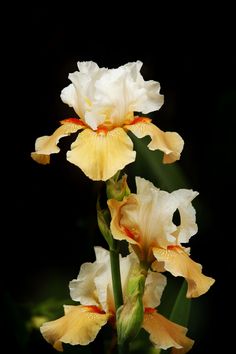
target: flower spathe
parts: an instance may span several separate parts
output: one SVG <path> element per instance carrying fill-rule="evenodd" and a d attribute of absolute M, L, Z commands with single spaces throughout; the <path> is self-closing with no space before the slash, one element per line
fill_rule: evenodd
<path fill-rule="evenodd" d="M 153 269 L 160 271 L 166 270 L 170 272 L 175 276 L 182 276 L 188 281 L 188 286 L 187 297 L 196 297 L 207 292 L 210 287 L 214 282 L 213 279 L 202 274 L 202 268 L 200 264 L 194 262 L 188 255 L 188 250 L 180 244 L 189 242 L 190 237 L 197 233 L 197 228 L 195 210 L 190 202 L 199 194 L 191 190 L 182 189 L 169 193 L 156 188 L 152 183 L 136 176 L 137 194 L 131 194 L 120 202 L 113 199 L 109 200 L 108 203 L 112 217 L 111 224 L 111 230 L 114 237 L 119 240 L 127 240 L 138 256 L 140 260 L 152 264 Z M 180 225 L 175 225 L 173 221 L 173 217 L 176 210 L 178 210 L 180 215 Z"/>
<path fill-rule="evenodd" d="M 70 293 L 73 300 L 81 303 L 77 306 L 64 306 L 65 315 L 57 320 L 44 323 L 40 330 L 45 339 L 59 351 L 63 350 L 62 343 L 86 345 L 94 340 L 101 327 L 110 321 L 114 324 L 115 316 L 115 309 L 113 295 L 110 265 L 109 262 L 109 252 L 100 247 L 95 247 L 96 261 L 92 263 L 84 263 L 81 268 L 78 278 L 70 281 Z M 192 340 L 186 337 L 186 329 L 166 319 L 155 310 L 155 307 L 159 305 L 162 293 L 166 284 L 166 280 L 164 276 L 156 272 L 149 271 L 147 277 L 143 299 L 144 309 L 145 307 L 143 327 L 150 335 L 150 339 L 156 347 L 165 349 L 170 347 L 181 348 L 186 353 L 193 344 Z M 131 270 L 138 264 L 138 259 L 133 253 L 126 257 L 120 258 L 122 289 L 123 287 L 124 303 L 126 299 L 126 287 Z"/>
<path fill-rule="evenodd" d="M 115 69 L 99 68 L 96 63 L 90 61 L 86 62 L 78 62 L 79 71 L 69 74 L 69 78 L 72 83 L 62 90 L 61 97 L 62 101 L 74 109 L 79 118 L 66 119 L 61 122 L 62 126 L 57 129 L 51 136 L 44 136 L 36 139 L 35 150 L 31 156 L 35 161 L 45 164 L 50 162 L 50 154 L 59 152 L 58 141 L 62 137 L 78 131 L 83 130 L 76 138 L 67 154 L 67 160 L 80 168 L 90 178 L 94 180 L 109 180 L 116 172 L 135 160 L 136 153 L 133 149 L 133 144 L 126 131 L 130 131 L 139 138 L 149 135 L 152 139 L 148 146 L 150 150 L 160 150 L 164 152 L 163 163 L 171 163 L 179 159 L 184 143 L 181 137 L 176 132 L 164 132 L 151 123 L 151 118 L 134 116 L 135 112 L 146 114 L 160 109 L 164 100 L 160 93 L 160 84 L 155 81 L 144 81 L 140 71 L 142 65 L 140 61 L 130 63 Z"/>

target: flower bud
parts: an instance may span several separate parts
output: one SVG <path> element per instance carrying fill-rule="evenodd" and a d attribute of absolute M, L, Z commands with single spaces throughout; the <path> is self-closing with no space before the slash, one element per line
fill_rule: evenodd
<path fill-rule="evenodd" d="M 141 269 L 136 269 L 134 273 L 132 273 L 127 286 L 127 299 L 124 305 L 119 308 L 117 312 L 117 320 L 118 342 L 121 344 L 131 340 L 137 335 L 141 328 L 143 321 L 144 311 L 142 298 L 143 296 L 146 276 Z"/>
<path fill-rule="evenodd" d="M 110 223 L 110 214 L 108 209 L 101 209 L 100 204 L 98 199 L 97 204 L 97 218 L 99 229 L 102 234 L 110 247 L 112 247 L 113 243 L 113 238 L 110 229 L 109 225 Z"/>
<path fill-rule="evenodd" d="M 106 188 L 107 198 L 110 199 L 115 199 L 119 201 L 122 201 L 124 197 L 129 195 L 131 193 L 127 183 L 127 175 L 123 175 L 121 179 L 119 180 L 118 181 L 116 177 L 109 179 L 106 183 Z"/>

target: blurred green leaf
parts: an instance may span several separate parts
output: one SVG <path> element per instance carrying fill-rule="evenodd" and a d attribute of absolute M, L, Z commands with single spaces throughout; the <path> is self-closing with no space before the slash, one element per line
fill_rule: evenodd
<path fill-rule="evenodd" d="M 187 327 L 188 325 L 190 313 L 191 304 L 191 300 L 186 298 L 187 288 L 187 282 L 184 280 L 177 296 L 174 305 L 170 314 L 169 319 L 170 320 L 183 326 Z M 167 350 L 169 351 L 161 350 L 160 354 L 169 353 L 171 352 L 171 349 Z"/>
<path fill-rule="evenodd" d="M 180 289 L 173 308 L 170 315 L 169 319 L 172 321 L 177 323 L 183 326 L 187 326 L 189 321 L 190 310 L 191 306 L 191 300 L 187 298 L 186 299 L 187 287 L 187 282 L 184 280 L 182 285 Z"/>
<path fill-rule="evenodd" d="M 162 160 L 163 158 L 163 153 L 159 151 L 150 151 L 147 146 L 150 140 L 150 139 L 146 137 L 142 139 L 139 139 L 132 135 L 132 140 L 134 143 L 137 154 L 135 163 L 132 166 L 133 174 L 137 176 L 142 176 L 143 178 L 150 179 L 157 186 L 168 191 L 172 191 L 181 188 L 185 188 L 189 186 L 187 179 L 182 170 L 178 162 L 170 164 L 163 164 Z"/>

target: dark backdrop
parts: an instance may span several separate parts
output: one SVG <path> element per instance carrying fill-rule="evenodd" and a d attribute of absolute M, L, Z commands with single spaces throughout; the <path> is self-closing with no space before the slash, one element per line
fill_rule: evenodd
<path fill-rule="evenodd" d="M 195 348 L 196 353 L 213 353 L 213 347 L 225 353 L 231 348 L 230 327 L 226 319 L 234 307 L 232 292 L 235 270 L 233 255 L 235 231 L 232 226 L 234 222 L 233 205 L 234 186 L 233 169 L 235 160 L 233 126 L 236 115 L 235 92 L 235 56 L 231 40 L 233 32 L 229 14 L 216 17 L 201 13 L 195 17 L 183 15 L 184 21 L 174 14 L 158 12 L 150 7 L 146 13 L 140 8 L 138 14 L 126 14 L 126 8 L 109 10 L 108 14 L 93 8 L 84 10 L 77 7 L 51 9 L 42 5 L 16 9 L 7 12 L 7 25 L 3 34 L 6 44 L 4 56 L 7 60 L 7 70 L 2 68 L 6 81 L 4 88 L 7 98 L 3 103 L 5 109 L 3 119 L 7 126 L 2 133 L 4 144 L 2 155 L 8 159 L 2 173 L 7 179 L 2 193 L 7 196 L 4 206 L 6 212 L 2 251 L 8 257 L 4 264 L 4 293 L 6 298 L 7 338 L 17 343 L 21 319 L 20 305 L 29 304 L 33 306 L 51 296 L 68 297 L 67 282 L 77 275 L 81 263 L 93 260 L 93 244 L 104 245 L 97 231 L 95 211 L 97 184 L 87 179 L 80 170 L 66 162 L 65 153 L 54 157 L 50 166 L 40 166 L 30 159 L 30 153 L 34 148 L 34 141 L 39 136 L 51 133 L 57 126 L 57 121 L 74 115 L 72 110 L 60 100 L 61 89 L 68 85 L 67 73 L 76 71 L 76 61 L 93 60 L 101 66 L 116 67 L 129 61 L 142 60 L 144 64 L 142 71 L 145 80 L 152 79 L 161 82 L 161 91 L 165 96 L 165 104 L 156 115 L 156 122 L 161 129 L 177 131 L 185 139 L 185 147 L 179 164 L 189 182 L 189 187 L 199 191 L 203 210 L 198 217 L 199 235 L 192 239 L 193 257 L 204 265 L 205 273 L 216 278 L 216 283 L 202 301 L 208 317 L 204 319 L 204 310 L 200 317 L 206 324 L 200 341 Z M 45 352 L 47 346 L 37 349 L 32 342 L 29 353 Z"/>

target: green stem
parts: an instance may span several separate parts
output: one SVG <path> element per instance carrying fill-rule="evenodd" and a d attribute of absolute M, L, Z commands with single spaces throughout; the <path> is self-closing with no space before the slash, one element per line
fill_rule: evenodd
<path fill-rule="evenodd" d="M 129 352 L 129 347 L 128 343 L 124 343 L 126 344 L 121 344 L 123 345 L 119 344 L 118 347 L 118 353 L 121 354 L 128 354 Z"/>
<path fill-rule="evenodd" d="M 110 255 L 111 269 L 112 279 L 114 298 L 116 311 L 122 304 L 123 306 L 123 299 L 121 283 L 120 268 L 119 256 L 118 245 L 116 240 L 113 240 L 113 244 L 110 248 Z"/>
<path fill-rule="evenodd" d="M 121 282 L 120 268 L 119 253 L 119 248 L 118 243 L 117 241 L 113 239 L 112 246 L 109 250 L 110 250 L 110 261 L 111 265 L 112 283 L 113 287 L 114 299 L 116 311 L 119 307 L 123 305 L 123 298 Z M 118 353 L 121 354 L 128 354 L 129 350 L 129 346 L 127 342 L 123 344 L 118 344 Z"/>

